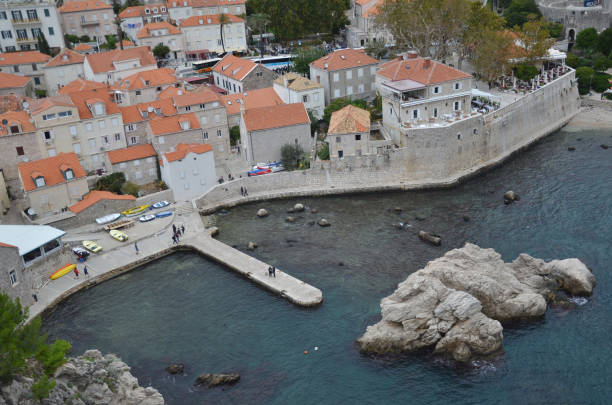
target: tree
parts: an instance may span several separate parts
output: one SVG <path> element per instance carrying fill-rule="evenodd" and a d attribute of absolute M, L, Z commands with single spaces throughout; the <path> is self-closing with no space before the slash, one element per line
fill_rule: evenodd
<path fill-rule="evenodd" d="M 43 373 L 37 383 L 33 384 L 31 388 L 32 394 L 34 399 L 38 401 L 48 397 L 50 392 L 56 385 L 56 381 L 49 378 L 47 374 Z"/>
<path fill-rule="evenodd" d="M 79 42 L 84 43 L 91 42 L 91 40 L 89 36 L 88 35 L 84 35 L 80 37 L 79 38 Z"/>
<path fill-rule="evenodd" d="M 554 38 L 560 39 L 563 35 L 563 24 L 549 21 L 547 25 L 547 29 L 549 32 L 551 37 Z"/>
<path fill-rule="evenodd" d="M 595 28 L 588 28 L 579 32 L 576 38 L 575 44 L 576 48 L 580 49 L 584 51 L 594 51 L 597 45 L 598 37 L 597 32 Z"/>
<path fill-rule="evenodd" d="M 528 81 L 533 78 L 538 74 L 538 69 L 534 66 L 530 64 L 526 63 L 522 63 L 516 66 L 516 75 L 518 79 L 524 81 Z"/>
<path fill-rule="evenodd" d="M 599 34 L 597 41 L 597 48 L 601 53 L 605 55 L 609 55 L 612 51 L 612 28 L 607 28 Z"/>
<path fill-rule="evenodd" d="M 231 146 L 235 146 L 238 142 L 240 139 L 240 130 L 239 126 L 234 126 L 230 128 L 230 138 Z"/>
<path fill-rule="evenodd" d="M 121 194 L 122 185 L 126 182 L 124 173 L 120 172 L 116 172 L 106 176 L 101 177 L 96 183 L 95 190 L 110 191 L 114 193 Z"/>
<path fill-rule="evenodd" d="M 497 35 L 497 32 L 502 31 L 505 23 L 503 19 L 490 9 L 482 6 L 480 2 L 473 2 L 470 6 L 470 10 L 468 20 L 459 39 L 456 44 L 456 49 L 458 56 L 458 68 L 461 69 L 463 60 L 469 57 L 473 62 L 477 56 L 484 56 L 481 49 L 483 46 L 490 50 L 496 43 L 504 49 L 511 45 L 503 38 Z M 499 64 L 504 65 L 506 60 L 502 59 Z M 495 50 L 496 55 L 503 53 L 499 50 Z M 485 40 L 488 43 L 484 44 Z"/>
<path fill-rule="evenodd" d="M 327 142 L 323 142 L 321 147 L 318 152 L 318 156 L 320 160 L 330 160 L 329 143 Z"/>
<path fill-rule="evenodd" d="M 597 92 L 602 93 L 610 88 L 610 75 L 600 72 L 595 72 L 592 78 L 591 83 L 591 88 Z"/>
<path fill-rule="evenodd" d="M 604 56 L 600 56 L 600 57 L 596 59 L 593 66 L 596 71 L 601 72 L 607 70 L 609 63 L 608 59 Z"/>
<path fill-rule="evenodd" d="M 509 6 L 504 11 L 503 15 L 506 21 L 506 27 L 511 28 L 517 26 L 521 27 L 526 22 L 533 19 L 537 19 L 541 17 L 541 13 L 537 5 L 534 0 L 512 0 Z"/>
<path fill-rule="evenodd" d="M 381 59 L 386 55 L 388 50 L 385 45 L 384 41 L 379 41 L 375 39 L 373 39 L 373 40 L 369 42 L 365 50 L 367 54 L 377 59 Z"/>
<path fill-rule="evenodd" d="M 271 20 L 269 15 L 265 13 L 254 13 L 248 17 L 248 23 L 253 33 L 257 33 L 259 36 L 260 51 L 262 58 L 264 53 L 263 44 L 264 43 L 262 35 L 265 31 L 267 24 L 269 24 Z"/>
<path fill-rule="evenodd" d="M 138 197 L 139 192 L 140 188 L 139 186 L 133 183 L 128 181 L 123 185 L 122 190 L 125 194 L 127 194 L 131 195 L 135 197 Z"/>
<path fill-rule="evenodd" d="M 107 35 L 105 36 L 106 42 L 100 45 L 100 48 L 109 50 L 116 49 L 116 47 L 117 39 L 115 35 Z"/>
<path fill-rule="evenodd" d="M 518 31 L 517 33 L 525 51 L 527 61 L 533 64 L 536 60 L 541 58 L 547 54 L 549 49 L 554 43 L 554 39 L 550 38 L 550 35 L 547 29 L 547 22 L 543 17 L 539 19 L 531 19 L 523 24 L 522 28 L 514 27 Z"/>
<path fill-rule="evenodd" d="M 319 119 L 316 118 L 313 111 L 309 108 L 307 111 L 309 117 L 311 130 L 311 136 L 315 136 L 314 135 L 319 129 L 320 125 L 319 124 Z"/>
<path fill-rule="evenodd" d="M 304 158 L 304 152 L 301 146 L 297 144 L 293 144 L 289 143 L 282 146 L 281 149 L 281 161 L 284 168 L 289 171 L 294 170 L 299 166 L 300 160 Z"/>
<path fill-rule="evenodd" d="M 589 93 L 594 73 L 594 71 L 592 68 L 585 66 L 576 69 L 576 76 L 578 81 L 578 85 L 579 93 L 582 95 Z"/>
<path fill-rule="evenodd" d="M 472 61 L 476 71 L 483 80 L 490 84 L 500 76 L 505 73 L 509 66 L 509 60 L 514 56 L 511 52 L 515 49 L 514 39 L 507 31 L 490 31 L 487 35 L 480 40 L 472 55 Z"/>
<path fill-rule="evenodd" d="M 52 54 L 51 49 L 49 45 L 43 32 L 41 30 L 37 38 L 39 52 L 46 54 L 51 56 Z"/>
<path fill-rule="evenodd" d="M 330 103 L 324 110 L 323 121 L 329 123 L 333 112 L 337 111 L 350 104 L 363 109 L 367 109 L 367 103 L 363 100 L 353 100 L 349 98 L 339 98 L 330 102 Z"/>
<path fill-rule="evenodd" d="M 225 13 L 222 13 L 219 18 L 220 32 L 221 46 L 222 44 L 223 54 L 227 53 L 226 52 L 225 48 L 224 33 L 224 27 L 228 22 L 229 24 L 230 20 Z"/>
<path fill-rule="evenodd" d="M 293 62 L 293 69 L 294 71 L 303 75 L 309 75 L 310 69 L 309 64 L 314 61 L 326 55 L 326 53 L 324 49 L 320 47 L 311 47 L 309 48 L 300 48 L 292 62 Z"/>
<path fill-rule="evenodd" d="M 154 48 L 153 51 L 154 56 L 158 59 L 163 59 L 169 54 L 170 50 L 170 48 L 162 43 L 158 43 Z"/>

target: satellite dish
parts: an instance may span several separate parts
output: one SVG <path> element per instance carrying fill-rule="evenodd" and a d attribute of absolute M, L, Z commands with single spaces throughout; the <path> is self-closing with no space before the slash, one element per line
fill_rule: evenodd
<path fill-rule="evenodd" d="M 24 101 L 23 104 L 24 109 L 28 109 L 29 107 L 29 103 L 26 101 Z"/>
<path fill-rule="evenodd" d="M 148 112 L 150 113 L 154 111 L 154 109 L 150 104 L 147 109 Z"/>
<path fill-rule="evenodd" d="M 2 122 L 3 125 L 7 125 L 8 124 L 8 120 L 7 119 L 3 119 Z"/>

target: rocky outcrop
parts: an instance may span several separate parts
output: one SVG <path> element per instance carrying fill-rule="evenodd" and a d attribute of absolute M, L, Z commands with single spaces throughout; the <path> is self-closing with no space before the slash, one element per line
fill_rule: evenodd
<path fill-rule="evenodd" d="M 296 203 L 293 208 L 294 212 L 303 212 L 305 210 L 305 206 L 304 205 L 300 203 Z"/>
<path fill-rule="evenodd" d="M 103 405 L 160 405 L 165 403 L 161 394 L 155 389 L 151 387 L 144 388 L 138 385 L 138 381 L 130 372 L 130 367 L 114 355 L 110 354 L 104 356 L 97 350 L 89 350 L 80 357 L 71 358 L 55 372 L 56 385 L 51 391 L 48 398 L 43 400 L 44 405 L 62 405 L 70 403 L 74 405 L 96 404 Z M 0 393 L 0 404 L 17 405 L 32 405 L 42 403 L 32 399 L 31 386 L 36 382 L 32 378 L 20 376 L 13 380 L 10 385 L 2 387 Z"/>
<path fill-rule="evenodd" d="M 331 224 L 324 218 L 320 218 L 318 222 L 318 225 L 322 227 L 329 227 Z"/>
<path fill-rule="evenodd" d="M 357 340 L 362 351 L 379 353 L 412 351 L 426 347 L 433 347 L 436 353 L 449 354 L 457 361 L 468 361 L 471 357 L 491 354 L 501 349 L 504 331 L 500 322 L 541 317 L 547 309 L 546 298 L 560 289 L 572 295 L 590 295 L 595 285 L 595 278 L 588 268 L 577 259 L 555 260 L 548 263 L 522 253 L 513 263 L 504 263 L 500 255 L 492 249 L 484 249 L 469 243 L 462 248 L 449 251 L 442 257 L 428 263 L 426 267 L 414 273 L 399 285 L 395 292 L 381 301 L 382 320 L 376 324 L 368 327 L 364 335 Z"/>
<path fill-rule="evenodd" d="M 505 193 L 504 194 L 503 198 L 504 200 L 504 204 L 509 204 L 513 202 L 521 200 L 520 199 L 520 197 L 514 191 L 510 190 Z"/>
<path fill-rule="evenodd" d="M 441 244 L 441 237 L 435 233 L 423 231 L 419 231 L 418 236 L 421 240 L 428 242 L 434 245 L 435 246 L 440 246 Z"/>
<path fill-rule="evenodd" d="M 249 241 L 247 245 L 247 250 L 251 250 L 249 251 L 255 250 L 258 246 L 257 242 Z"/>
<path fill-rule="evenodd" d="M 229 385 L 234 384 L 239 381 L 240 375 L 235 373 L 225 374 L 213 374 L 208 373 L 204 374 L 200 374 L 193 385 L 200 386 L 206 385 L 210 388 L 222 385 Z"/>
<path fill-rule="evenodd" d="M 261 218 L 268 216 L 268 211 L 266 209 L 262 208 L 257 211 L 256 215 Z"/>
<path fill-rule="evenodd" d="M 167 366 L 165 370 L 170 374 L 182 374 L 184 370 L 184 364 L 180 363 L 175 363 Z"/>

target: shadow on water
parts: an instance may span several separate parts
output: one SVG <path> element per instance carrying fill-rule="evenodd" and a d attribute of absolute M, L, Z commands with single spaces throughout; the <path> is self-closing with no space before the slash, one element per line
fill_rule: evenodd
<path fill-rule="evenodd" d="M 610 137 L 607 131 L 566 132 L 561 130 L 498 168 L 451 189 L 397 193 L 377 193 L 321 198 L 302 198 L 298 201 L 319 211 L 299 213 L 294 223 L 286 222 L 287 209 L 299 200 L 270 201 L 237 207 L 215 216 L 220 232 L 219 239 L 322 289 L 325 301 L 320 307 L 302 310 L 207 260 L 190 252 L 179 252 L 73 296 L 44 317 L 44 327 L 52 336 L 69 339 L 76 354 L 92 347 L 119 354 L 130 366 L 143 384 L 158 387 L 170 404 L 214 403 L 241 404 L 434 403 L 451 402 L 459 404 L 572 403 L 607 403 L 612 394 L 609 314 L 612 310 L 612 276 L 608 270 L 612 255 L 609 243 L 612 238 L 612 152 L 598 146 Z M 544 259 L 579 257 L 593 270 L 598 282 L 594 296 L 584 301 L 573 299 L 570 306 L 553 306 L 540 321 L 504 326 L 504 353 L 464 366 L 426 352 L 400 356 L 365 356 L 356 349 L 355 342 L 368 325 L 380 320 L 380 299 L 394 291 L 398 282 L 452 248 L 460 247 L 467 241 L 495 249 L 508 262 L 523 252 Z M 199 373 L 239 371 L 241 382 L 225 389 L 194 389 L 193 382 Z M 418 230 L 432 231 L 442 236 L 441 248 L 418 240 Z M 171 362 L 184 362 L 187 371 L 185 376 L 168 376 L 163 369 Z M 501 195 L 511 188 L 522 197 L 518 203 L 504 206 Z M 327 229 L 308 223 L 323 217 L 332 224 Z M 255 217 L 256 209 L 265 207 L 271 215 L 263 219 Z M 253 252 L 246 251 L 248 241 L 255 241 L 260 246 Z"/>

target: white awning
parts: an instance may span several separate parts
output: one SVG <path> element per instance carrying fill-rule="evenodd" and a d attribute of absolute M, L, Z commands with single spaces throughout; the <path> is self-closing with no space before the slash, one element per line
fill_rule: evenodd
<path fill-rule="evenodd" d="M 65 235 L 66 232 L 50 226 L 44 225 L 0 225 L 0 242 L 6 244 L 17 247 L 21 256 L 35 249 L 40 247 L 53 240 Z"/>
<path fill-rule="evenodd" d="M 480 97 L 496 101 L 501 101 L 502 97 L 501 96 L 497 96 L 477 89 L 472 89 L 471 92 L 473 97 Z"/>

